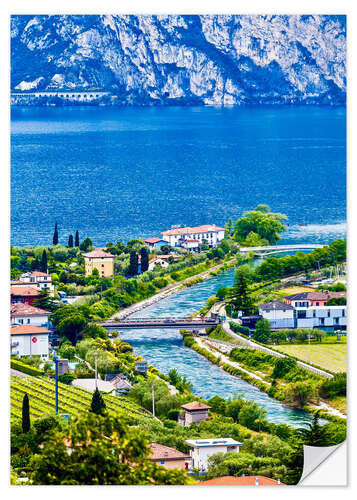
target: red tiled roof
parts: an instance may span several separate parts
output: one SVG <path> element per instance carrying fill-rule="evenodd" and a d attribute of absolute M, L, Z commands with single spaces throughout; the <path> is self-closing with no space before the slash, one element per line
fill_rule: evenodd
<path fill-rule="evenodd" d="M 48 315 L 52 314 L 51 313 L 51 312 L 35 307 L 29 304 L 26 304 L 18 302 L 18 303 L 11 304 L 10 312 L 11 316 L 12 317 L 25 315 L 27 316 Z"/>
<path fill-rule="evenodd" d="M 32 276 L 43 277 L 51 277 L 51 275 L 50 274 L 38 271 L 34 271 L 27 273 L 23 273 L 20 277 L 24 275 Z"/>
<path fill-rule="evenodd" d="M 334 297 L 346 297 L 346 292 L 334 292 L 322 291 L 319 291 L 315 292 L 304 292 L 287 296 L 286 295 L 285 299 L 290 300 L 305 300 L 322 301 L 326 301 Z"/>
<path fill-rule="evenodd" d="M 17 326 L 12 326 L 11 329 L 11 335 L 35 334 L 46 334 L 50 333 L 50 331 L 44 328 L 38 327 L 39 326 L 27 325 L 21 325 Z"/>
<path fill-rule="evenodd" d="M 151 243 L 153 244 L 161 241 L 165 241 L 160 238 L 152 237 L 149 238 L 144 240 L 145 243 Z"/>
<path fill-rule="evenodd" d="M 181 405 L 182 408 L 188 410 L 196 410 L 211 409 L 211 407 L 204 404 L 198 401 L 193 401 L 195 402 L 191 402 L 184 405 Z"/>
<path fill-rule="evenodd" d="M 172 235 L 189 234 L 193 234 L 211 232 L 224 231 L 224 228 L 219 227 L 214 225 L 201 225 L 203 226 L 193 227 L 187 227 L 171 229 L 166 231 L 162 232 L 163 235 Z"/>
<path fill-rule="evenodd" d="M 148 445 L 152 450 L 149 456 L 149 458 L 155 461 L 158 460 L 180 460 L 191 459 L 190 455 L 185 454 L 173 448 L 153 442 Z"/>
<path fill-rule="evenodd" d="M 248 476 L 240 477 L 228 476 L 224 476 L 208 480 L 199 482 L 198 485 L 207 485 L 205 486 L 215 485 L 219 486 L 226 485 L 239 485 L 243 486 L 252 485 L 256 485 L 256 479 L 258 479 L 258 486 L 265 485 L 269 486 L 274 485 L 284 485 L 284 483 L 280 483 L 276 480 L 263 476 Z"/>
<path fill-rule="evenodd" d="M 17 286 L 11 286 L 11 295 L 22 296 L 36 296 L 40 294 L 40 293 L 37 289 L 32 286 L 25 285 L 23 286 L 19 286 L 15 285 Z"/>
<path fill-rule="evenodd" d="M 83 257 L 94 258 L 102 258 L 109 257 L 113 257 L 115 256 L 111 254 L 103 251 L 102 249 L 96 249 L 92 251 L 87 253 L 83 253 Z"/>

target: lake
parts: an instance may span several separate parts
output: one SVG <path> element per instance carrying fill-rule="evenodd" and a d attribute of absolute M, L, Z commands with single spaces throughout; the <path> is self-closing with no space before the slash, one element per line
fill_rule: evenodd
<path fill-rule="evenodd" d="M 99 246 L 121 238 L 125 241 L 134 238 L 156 236 L 173 225 L 224 224 L 231 215 L 235 221 L 243 212 L 261 203 L 269 204 L 272 209 L 289 215 L 289 228 L 282 241 L 297 242 L 328 242 L 346 234 L 346 112 L 344 108 L 297 106 L 243 108 L 183 107 L 114 108 L 94 107 L 49 108 L 13 107 L 11 117 L 11 237 L 14 245 L 52 244 L 53 226 L 58 220 L 60 243 L 67 244 L 69 234 L 79 230 L 81 239 L 88 236 Z"/>

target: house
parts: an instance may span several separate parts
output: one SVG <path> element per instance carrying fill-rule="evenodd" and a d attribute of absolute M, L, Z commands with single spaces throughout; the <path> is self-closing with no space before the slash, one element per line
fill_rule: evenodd
<path fill-rule="evenodd" d="M 327 331 L 346 330 L 347 326 L 347 306 L 312 306 L 310 307 L 295 307 L 296 321 L 296 328 L 316 328 Z"/>
<path fill-rule="evenodd" d="M 100 249 L 96 249 L 90 252 L 83 254 L 85 265 L 85 276 L 87 277 L 91 275 L 94 269 L 97 269 L 99 273 L 99 277 L 112 277 L 114 274 L 114 255 L 111 254 Z"/>
<path fill-rule="evenodd" d="M 124 393 L 128 392 L 131 388 L 131 384 L 125 376 L 124 374 L 120 373 L 118 374 L 109 374 L 105 377 L 105 381 L 109 381 L 115 388 L 117 393 Z"/>
<path fill-rule="evenodd" d="M 195 239 L 191 239 L 182 237 L 178 240 L 178 246 L 179 246 L 187 250 L 194 250 L 198 249 L 200 245 L 200 241 Z"/>
<path fill-rule="evenodd" d="M 258 306 L 259 313 L 262 317 L 270 322 L 271 328 L 276 329 L 291 328 L 295 328 L 295 310 L 293 306 L 288 303 L 277 301 L 272 301 Z"/>
<path fill-rule="evenodd" d="M 95 391 L 98 386 L 98 390 L 102 392 L 109 393 L 115 390 L 114 385 L 110 382 L 99 379 L 91 378 L 80 378 L 72 380 L 72 385 L 86 390 L 91 392 L 95 392 Z"/>
<path fill-rule="evenodd" d="M 149 457 L 153 462 L 166 468 L 167 469 L 180 469 L 187 470 L 191 462 L 191 456 L 176 450 L 176 449 L 153 442 L 148 445 L 152 449 Z"/>
<path fill-rule="evenodd" d="M 32 305 L 33 301 L 39 298 L 41 295 L 40 291 L 35 287 L 22 284 L 22 286 L 17 286 L 11 285 L 11 305 L 19 302 Z"/>
<path fill-rule="evenodd" d="M 145 375 L 147 374 L 147 365 L 148 365 L 147 361 L 143 360 L 137 360 L 139 361 L 135 361 L 135 370 L 139 373 L 141 373 Z"/>
<path fill-rule="evenodd" d="M 318 305 L 309 305 L 308 299 L 304 300 L 297 300 L 293 299 L 291 304 L 277 301 L 271 302 L 258 306 L 261 316 L 269 321 L 272 329 L 299 328 L 316 328 L 328 331 L 343 330 L 347 329 L 347 305 L 334 306 Z M 315 298 L 310 300 L 321 303 L 322 301 Z"/>
<path fill-rule="evenodd" d="M 164 239 L 152 237 L 151 238 L 145 239 L 144 242 L 145 243 L 151 248 L 156 249 L 160 249 L 162 246 L 167 245 L 167 241 L 164 240 Z"/>
<path fill-rule="evenodd" d="M 198 424 L 202 421 L 207 420 L 209 417 L 208 410 L 212 408 L 205 404 L 198 401 L 194 401 L 183 405 L 181 407 L 184 411 L 184 415 L 179 420 L 180 424 L 184 426 L 188 426 L 194 423 Z"/>
<path fill-rule="evenodd" d="M 35 307 L 25 303 L 19 302 L 10 305 L 10 312 L 11 324 L 15 325 L 15 324 L 19 325 L 28 324 L 45 328 L 49 328 L 49 317 L 51 314 L 51 312 Z"/>
<path fill-rule="evenodd" d="M 161 256 L 153 256 L 149 261 L 149 265 L 148 270 L 152 271 L 153 270 L 154 270 L 156 266 L 161 266 L 159 267 L 165 268 L 169 266 L 169 261 Z"/>
<path fill-rule="evenodd" d="M 50 274 L 38 271 L 32 271 L 25 273 L 21 274 L 17 283 L 25 283 L 28 285 L 35 286 L 41 290 L 46 289 L 52 294 L 54 290 L 54 286 L 52 282 L 52 278 Z"/>
<path fill-rule="evenodd" d="M 48 336 L 50 332 L 48 329 L 31 325 L 17 325 L 11 327 L 11 355 L 24 356 L 29 356 L 38 355 L 44 358 L 48 358 Z"/>
<path fill-rule="evenodd" d="M 189 451 L 192 459 L 192 468 L 197 468 L 204 472 L 208 470 L 208 461 L 211 456 L 219 452 L 224 453 L 239 452 L 239 447 L 244 444 L 228 437 L 226 438 L 216 438 L 206 439 L 188 440 L 184 441 L 193 449 Z"/>
<path fill-rule="evenodd" d="M 243 476 L 238 477 L 234 476 L 224 476 L 204 481 L 199 482 L 198 485 L 209 486 L 263 486 L 286 485 L 280 481 L 280 479 L 277 480 L 263 476 Z"/>
<path fill-rule="evenodd" d="M 215 247 L 220 241 L 224 239 L 224 229 L 215 225 L 204 225 L 196 227 L 174 227 L 169 230 L 162 232 L 163 238 L 171 247 L 182 246 L 183 242 L 182 239 L 191 240 L 196 240 L 197 244 L 206 243 L 210 247 Z"/>
<path fill-rule="evenodd" d="M 296 294 L 291 295 L 284 297 L 285 302 L 292 305 L 294 307 L 300 307 L 321 306 L 325 306 L 328 300 L 332 298 L 341 297 L 346 297 L 346 292 L 339 292 L 317 291 L 311 292 L 304 292 Z"/>

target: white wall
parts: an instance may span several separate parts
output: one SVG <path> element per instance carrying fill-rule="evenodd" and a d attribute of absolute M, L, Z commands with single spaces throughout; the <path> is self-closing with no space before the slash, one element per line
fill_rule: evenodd
<path fill-rule="evenodd" d="M 221 452 L 225 453 L 230 452 L 239 452 L 239 446 L 230 447 L 224 446 L 207 446 L 203 447 L 195 447 L 191 450 L 192 462 L 192 468 L 198 468 L 204 471 L 208 469 L 208 461 L 209 457 L 217 453 Z"/>
<path fill-rule="evenodd" d="M 48 315 L 29 316 L 23 315 L 25 316 L 20 316 L 12 317 L 11 320 L 11 324 L 27 325 L 28 324 L 36 326 L 48 328 Z"/>
<path fill-rule="evenodd" d="M 36 334 L 32 335 L 11 335 L 11 344 L 19 342 L 17 346 L 11 346 L 11 354 L 17 354 L 18 356 L 35 355 L 48 356 L 48 334 Z M 37 342 L 33 342 L 33 338 L 37 338 Z"/>

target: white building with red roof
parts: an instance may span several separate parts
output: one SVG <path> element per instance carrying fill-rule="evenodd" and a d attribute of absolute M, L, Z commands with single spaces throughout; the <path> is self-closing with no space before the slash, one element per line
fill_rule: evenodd
<path fill-rule="evenodd" d="M 197 246 L 201 243 L 206 243 L 210 247 L 215 247 L 220 241 L 224 239 L 224 228 L 213 225 L 204 225 L 196 227 L 174 227 L 169 230 L 162 232 L 163 238 L 171 247 L 180 246 L 184 246 L 184 240 L 188 240 L 197 242 Z"/>
<path fill-rule="evenodd" d="M 52 282 L 52 278 L 50 274 L 39 271 L 33 271 L 24 273 L 19 276 L 19 280 L 13 283 L 16 287 L 16 284 L 20 283 L 28 285 L 33 286 L 40 290 L 47 289 L 51 294 L 54 290 L 54 286 Z"/>
<path fill-rule="evenodd" d="M 51 314 L 51 312 L 32 306 L 33 305 L 18 302 L 10 305 L 10 311 L 11 325 L 30 325 L 42 327 L 47 328 L 49 327 L 49 317 Z"/>
<path fill-rule="evenodd" d="M 50 332 L 48 329 L 31 325 L 17 325 L 11 327 L 10 336 L 11 334 L 11 355 L 16 355 L 20 357 L 37 355 L 47 359 L 48 356 L 48 349 L 49 345 L 48 338 Z"/>

